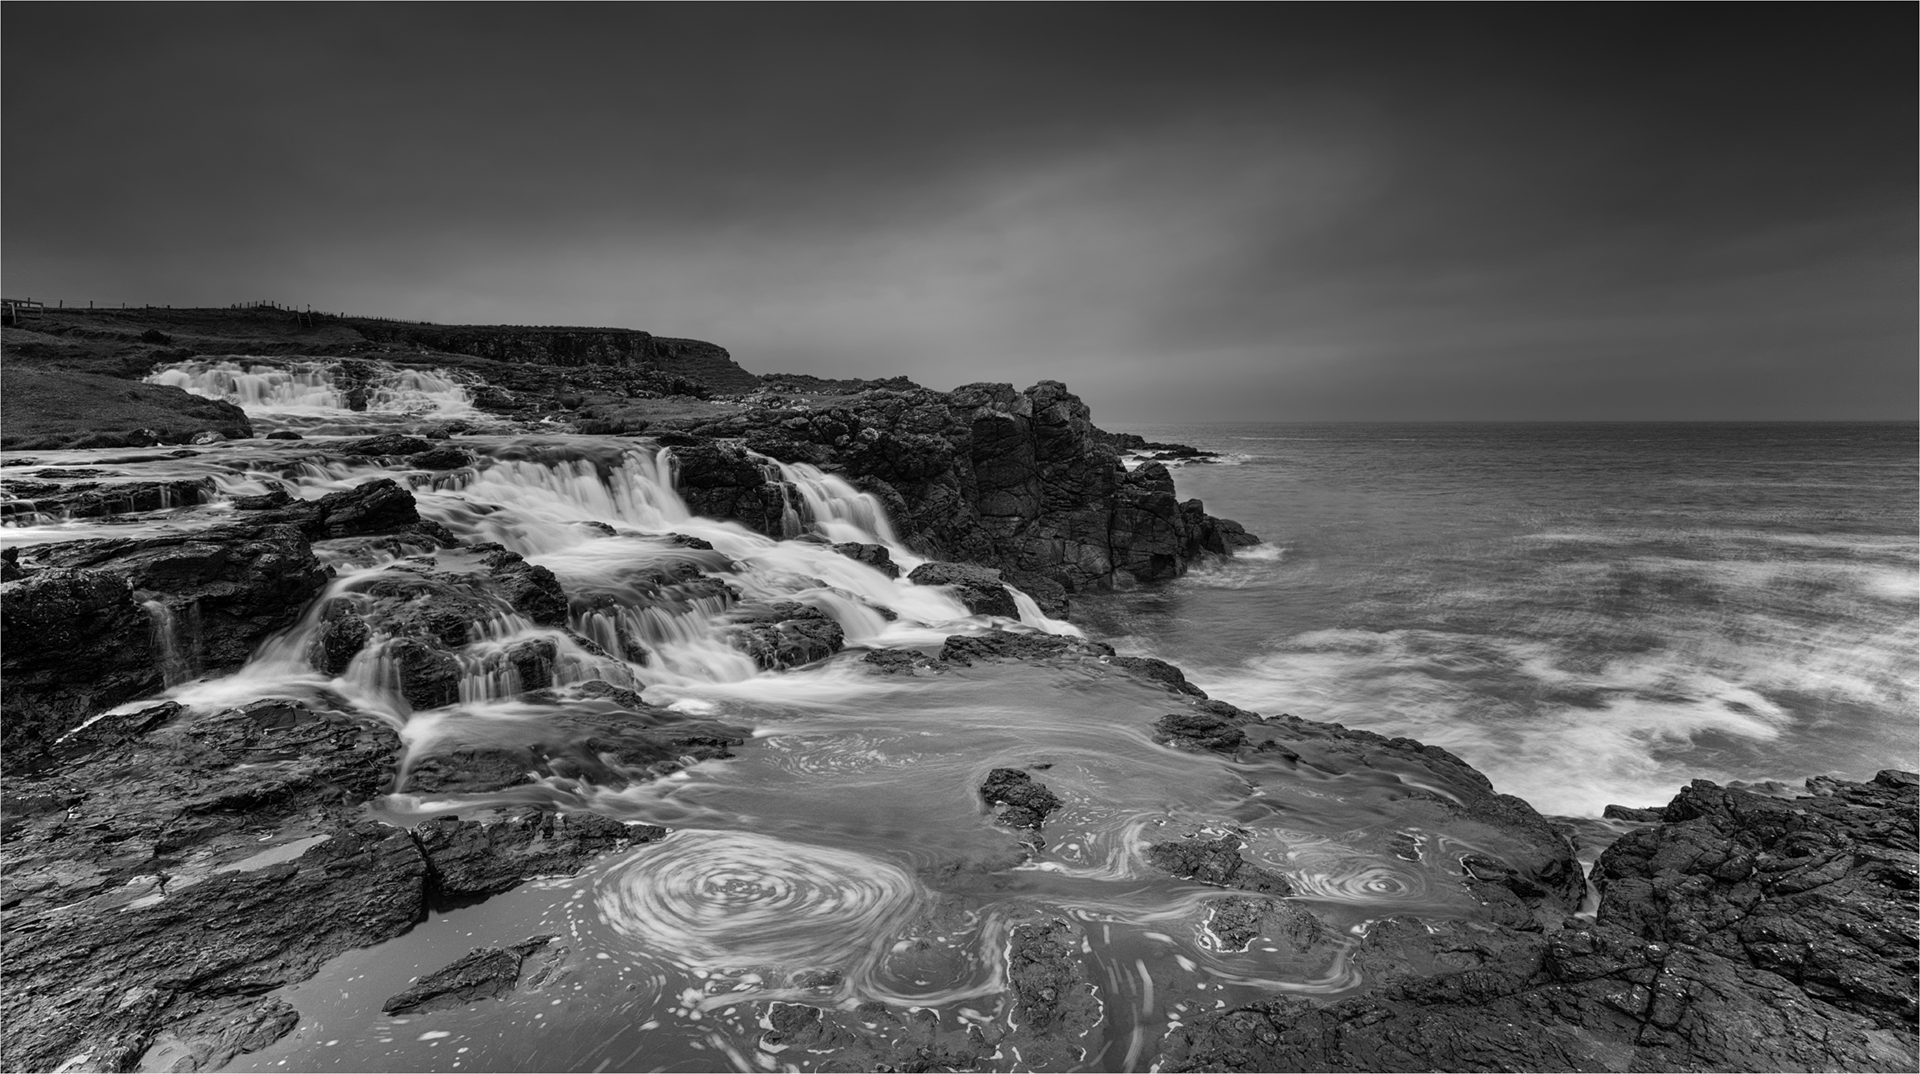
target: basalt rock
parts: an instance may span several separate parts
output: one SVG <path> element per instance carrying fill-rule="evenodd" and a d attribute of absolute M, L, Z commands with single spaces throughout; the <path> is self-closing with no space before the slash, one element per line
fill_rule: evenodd
<path fill-rule="evenodd" d="M 431 870 L 433 889 L 442 896 L 496 895 L 536 876 L 570 875 L 600 855 L 665 837 L 666 829 L 648 825 L 629 825 L 595 814 L 529 810 L 490 824 L 444 816 L 422 823 L 413 834 Z"/>
<path fill-rule="evenodd" d="M 1238 836 L 1227 834 L 1213 839 L 1193 838 L 1182 841 L 1153 844 L 1146 851 L 1148 863 L 1176 877 L 1214 886 L 1264 894 L 1285 896 L 1293 893 L 1292 885 L 1283 877 L 1260 868 L 1245 860 L 1240 853 L 1245 844 Z"/>
<path fill-rule="evenodd" d="M 1187 681 L 1182 669 L 1165 661 L 1146 657 L 1115 656 L 1106 661 L 1112 666 L 1129 672 L 1137 676 L 1160 684 L 1173 691 L 1204 699 L 1208 696 L 1198 687 Z"/>
<path fill-rule="evenodd" d="M 1104 644 L 1064 635 L 1016 632 L 996 630 L 977 635 L 954 635 L 947 638 L 940 654 L 942 661 L 963 666 L 971 666 L 976 660 L 1001 660 L 1030 661 L 1088 656 L 1112 656 L 1112 649 Z"/>
<path fill-rule="evenodd" d="M 7 636 L 4 664 L 8 687 L 4 702 L 9 745 L 49 740 L 87 716 L 161 687 L 166 649 L 185 672 L 216 671 L 241 666 L 264 639 L 289 626 L 326 580 L 301 531 L 289 525 L 235 524 L 186 533 L 42 545 L 31 550 L 39 572 L 5 584 L 0 600 Z"/>
<path fill-rule="evenodd" d="M 10 1069 L 52 1069 L 83 1053 L 92 1069 L 135 1069 L 144 1054 L 164 1068 L 203 1069 L 279 1038 L 298 1018 L 283 1002 L 258 1000 L 259 993 L 303 979 L 342 950 L 383 940 L 409 929 L 423 909 L 425 861 L 403 831 L 353 818 L 348 808 L 386 791 L 400 741 L 386 726 L 285 702 L 263 702 L 198 718 L 167 704 L 107 727 L 90 725 L 57 774 L 24 777 L 11 764 L 4 779 L 7 834 L 0 846 L 0 900 L 8 915 L 3 1064 Z"/>
<path fill-rule="evenodd" d="M 380 457 L 411 456 L 427 452 L 434 446 L 424 438 L 398 433 L 389 433 L 363 439 L 348 444 L 338 449 L 344 454 L 351 456 L 369 456 Z"/>
<path fill-rule="evenodd" d="M 868 543 L 846 542 L 833 545 L 835 551 L 857 561 L 873 567 L 890 578 L 898 578 L 900 573 L 899 566 L 893 562 L 890 551 L 885 545 Z"/>
<path fill-rule="evenodd" d="M 563 778 L 615 789 L 671 774 L 699 761 L 729 757 L 747 738 L 750 729 L 701 719 L 646 705 L 637 698 L 615 694 L 600 698 L 586 697 L 572 703 L 567 711 L 523 727 L 517 739 L 495 729 L 478 742 L 463 742 L 456 727 L 442 737 L 416 747 L 417 756 L 408 768 L 400 789 L 415 793 L 480 793 L 525 784 L 539 778 Z"/>
<path fill-rule="evenodd" d="M 995 809 L 996 822 L 1009 826 L 1039 831 L 1047 816 L 1061 807 L 1060 799 L 1045 786 L 1023 771 L 1006 768 L 994 768 L 978 790 L 988 807 Z"/>
<path fill-rule="evenodd" d="M 771 605 L 742 607 L 734 612 L 734 643 L 748 654 L 760 668 L 770 670 L 795 667 L 823 659 L 839 651 L 844 643 L 844 632 L 837 622 L 821 610 L 791 602 L 779 602 Z"/>
<path fill-rule="evenodd" d="M 1325 1006 L 1285 998 L 1202 1015 L 1168 1034 L 1158 1066 L 1170 1070 L 1388 1070 L 1443 1069 L 1617 1070 L 1912 1069 L 1916 1060 L 1914 996 L 1916 853 L 1914 775 L 1884 771 L 1869 783 L 1810 779 L 1808 796 L 1790 799 L 1752 794 L 1698 781 L 1665 806 L 1658 824 L 1626 834 L 1603 855 L 1593 874 L 1602 897 L 1597 921 L 1549 932 L 1377 923 L 1353 958 L 1366 967 L 1370 950 L 1391 946 L 1399 974 L 1366 993 Z M 1420 942 L 1426 945 L 1425 973 L 1406 971 Z"/>
<path fill-rule="evenodd" d="M 0 671 L 6 685 L 0 709 L 4 714 L 4 741 L 0 743 L 10 767 L 36 764 L 56 738 L 94 713 L 159 689 L 164 684 L 153 650 L 151 618 L 133 598 L 132 588 L 124 577 L 110 572 L 56 568 L 41 570 L 0 585 L 0 630 L 7 642 L 0 650 Z"/>
<path fill-rule="evenodd" d="M 908 575 L 909 581 L 921 585 L 952 587 L 955 596 L 974 614 L 994 615 L 1018 620 L 1019 613 L 1012 595 L 1003 583 L 997 570 L 965 564 L 930 562 L 918 567 Z"/>
<path fill-rule="evenodd" d="M 879 499 L 909 543 L 929 556 L 1002 568 L 1019 577 L 1047 578 L 1066 591 L 1174 577 L 1201 554 L 1227 552 L 1256 542 L 1241 527 L 1206 515 L 1199 501 L 1178 502 L 1166 467 L 1153 462 L 1128 473 L 1092 423 L 1084 404 L 1055 381 L 1020 392 L 1007 385 L 975 384 L 944 393 L 920 389 L 867 391 L 823 408 L 752 409 L 720 418 L 680 422 L 690 433 L 736 440 L 769 457 L 831 468 Z M 770 521 L 785 498 L 764 476 L 756 484 L 747 456 L 722 461 L 705 455 L 681 479 L 694 510 L 740 520 L 765 534 L 784 535 Z"/>
<path fill-rule="evenodd" d="M 411 987 L 389 998 L 382 1006 L 382 1012 L 389 1015 L 427 1012 L 464 1006 L 511 992 L 519 983 L 526 960 L 558 937 L 543 934 L 504 948 L 477 948 L 450 964 L 426 975 Z"/>

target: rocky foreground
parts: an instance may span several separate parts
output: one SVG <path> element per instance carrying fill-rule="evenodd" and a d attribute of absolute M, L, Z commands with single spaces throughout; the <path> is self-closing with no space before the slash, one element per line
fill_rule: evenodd
<path fill-rule="evenodd" d="M 208 1070 L 290 1033 L 302 1013 L 270 991 L 309 978 L 332 956 L 406 933 L 434 906 L 488 897 L 667 833 L 551 806 L 391 824 L 379 805 L 390 792 L 485 793 L 557 776 L 607 788 L 653 779 L 742 747 L 750 730 L 661 708 L 610 682 L 555 685 L 553 646 L 533 643 L 488 655 L 528 693 L 566 697 L 566 715 L 524 741 L 440 742 L 409 757 L 394 727 L 323 700 L 193 710 L 153 696 L 182 677 L 236 670 L 304 617 L 319 617 L 310 648 L 287 657 L 335 673 L 378 638 L 407 701 L 423 710 L 457 701 L 469 625 L 500 609 L 564 631 L 582 609 L 552 573 L 496 546 L 465 545 L 419 514 L 407 481 L 468 462 L 458 430 L 423 427 L 346 448 L 394 473 L 314 501 L 259 496 L 198 530 L 36 545 L 1 561 L 5 775 L 0 777 L 0 911 L 4 911 L 0 1067 L 28 1070 Z M 1567 832 L 1442 749 L 1211 701 L 1175 667 L 1066 637 L 998 631 L 952 637 L 935 650 L 869 650 L 858 665 L 872 676 L 923 676 L 1003 662 L 1049 663 L 1124 683 L 1165 713 L 1145 733 L 1167 748 L 1328 773 L 1391 765 L 1419 771 L 1434 790 L 1408 792 L 1405 810 L 1506 849 L 1460 858 L 1461 884 L 1484 909 L 1473 922 L 1385 916 L 1347 954 L 1361 984 L 1330 1001 L 1289 997 L 1188 1015 L 1138 1057 L 1162 1070 L 1913 1070 L 1916 1064 L 1920 779 L 1891 770 L 1864 784 L 1819 778 L 1790 798 L 1696 782 L 1663 808 L 1640 811 L 1593 868 L 1594 910 Z M 687 505 L 775 537 L 795 537 L 797 490 L 759 457 L 821 466 L 879 498 L 905 544 L 936 558 L 914 580 L 950 586 L 974 612 L 1016 617 L 1003 578 L 1062 615 L 1075 591 L 1161 580 L 1254 539 L 1174 493 L 1171 476 L 1153 461 L 1128 470 L 1080 401 L 1059 385 L 972 385 L 947 394 L 900 383 L 729 382 L 732 398 L 688 373 L 726 359 L 696 342 L 314 323 L 270 325 L 245 353 L 374 355 L 513 372 L 486 382 L 494 412 L 514 420 L 556 418 L 586 432 L 652 436 L 673 448 Z M 1015 1053 L 1036 1070 L 1084 1062 L 1075 1042 L 1103 1015 L 1077 921 L 1043 916 L 1012 928 L 1004 1026 L 958 1032 L 918 1011 L 775 1003 L 762 1012 L 767 1046 L 818 1056 L 821 1069 L 984 1069 Z M 1343 943 L 1282 876 L 1257 867 L 1233 834 L 1156 842 L 1148 866 L 1217 891 L 1208 928 L 1229 949 L 1262 934 L 1309 963 Z M 542 987 L 564 944 L 542 935 L 477 948 L 386 1001 L 389 1012 L 429 1010 Z M 79 377 L 139 374 L 203 322 L 73 328 L 25 340 L 33 367 L 69 391 Z M 811 607 L 745 601 L 732 608 L 730 642 L 764 669 L 795 667 L 841 651 L 840 627 Z M 76 518 L 207 504 L 209 487 L 142 488 L 43 470 L 17 499 Z M 995 769 L 980 788 L 980 807 L 1019 841 L 1038 845 L 1059 802 L 1041 770 Z M 432 563 L 342 602 L 315 606 L 330 576 L 316 552 L 432 555 Z M 725 595 L 726 558 L 685 537 L 685 562 L 633 583 L 662 608 Z M 250 435 L 210 411 L 174 431 L 136 425 L 127 445 Z M 158 614 L 197 622 L 195 651 L 169 652 L 152 627 Z M 846 544 L 840 553 L 887 571 L 886 546 Z M 572 356 L 546 384 L 528 369 Z"/>

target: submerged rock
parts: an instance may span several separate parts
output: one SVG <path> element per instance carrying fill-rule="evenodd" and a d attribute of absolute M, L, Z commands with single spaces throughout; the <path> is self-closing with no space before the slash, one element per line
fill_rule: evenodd
<path fill-rule="evenodd" d="M 996 630 L 977 635 L 954 635 L 947 638 L 940 654 L 942 661 L 969 667 L 976 660 L 1004 660 L 1027 661 L 1066 657 L 1111 655 L 1111 648 L 1103 644 L 1063 635 L 1015 632 Z"/>
<path fill-rule="evenodd" d="M 534 877 L 572 874 L 600 855 L 663 838 L 667 829 L 649 825 L 630 825 L 592 813 L 558 813 L 533 808 L 491 824 L 448 816 L 425 821 L 412 833 L 429 867 L 434 891 L 441 896 L 496 895 Z"/>
<path fill-rule="evenodd" d="M 1246 843 L 1237 835 L 1227 834 L 1210 840 L 1196 837 L 1179 842 L 1158 843 L 1147 847 L 1146 858 L 1150 864 L 1176 877 L 1214 886 L 1265 894 L 1288 895 L 1293 894 L 1293 886 L 1283 877 L 1253 865 L 1240 855 Z"/>
<path fill-rule="evenodd" d="M 504 948 L 476 948 L 449 965 L 425 975 L 413 986 L 387 999 L 381 1009 L 385 1015 L 421 1013 L 464 1006 L 513 991 L 519 982 L 526 959 L 559 937 L 552 935 L 541 935 Z"/>
<path fill-rule="evenodd" d="M 1044 785 L 1034 780 L 1025 772 L 1016 769 L 994 768 L 978 790 L 982 798 L 990 808 L 995 807 L 996 821 L 1004 825 L 1038 831 L 1048 815 L 1060 807 L 1062 801 Z"/>

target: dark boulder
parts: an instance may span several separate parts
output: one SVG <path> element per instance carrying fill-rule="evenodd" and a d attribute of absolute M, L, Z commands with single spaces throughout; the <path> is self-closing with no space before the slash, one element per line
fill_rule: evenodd
<path fill-rule="evenodd" d="M 893 562 L 890 550 L 883 544 L 846 542 L 833 545 L 834 551 L 878 570 L 890 578 L 898 578 L 900 573 L 899 566 Z"/>
<path fill-rule="evenodd" d="M 460 468 L 471 464 L 473 460 L 472 456 L 462 449 L 446 445 L 442 445 L 412 456 L 409 460 L 410 465 L 419 469 L 440 471 Z"/>
<path fill-rule="evenodd" d="M 994 810 L 997 822 L 1008 826 L 1036 830 L 1040 829 L 1046 817 L 1060 807 L 1061 801 L 1048 788 L 1023 771 L 1005 768 L 994 768 L 978 790 L 987 805 Z"/>
<path fill-rule="evenodd" d="M 432 450 L 433 445 L 424 438 L 400 433 L 387 433 L 352 442 L 340 448 L 341 453 L 350 456 L 373 457 L 413 456 Z"/>
<path fill-rule="evenodd" d="M 1182 669 L 1165 661 L 1147 657 L 1114 656 L 1108 660 L 1109 665 L 1119 668 L 1141 678 L 1161 684 L 1173 691 L 1204 699 L 1208 696 L 1198 687 L 1188 682 Z"/>
<path fill-rule="evenodd" d="M 51 568 L 0 585 L 0 630 L 6 641 L 0 652 L 0 671 L 4 676 L 4 742 L 0 744 L 10 767 L 31 764 L 51 747 L 55 739 L 93 714 L 159 689 L 164 683 L 153 648 L 151 616 L 134 600 L 131 586 L 122 575 L 105 571 Z"/>
<path fill-rule="evenodd" d="M 565 710 L 525 726 L 517 737 L 494 731 L 473 742 L 463 741 L 456 732 L 419 746 L 399 789 L 415 793 L 480 793 L 528 783 L 537 778 L 563 778 L 615 789 L 670 774 L 704 760 L 726 758 L 747 739 L 750 729 L 691 717 L 651 706 L 614 688 L 608 695 L 579 697 L 568 702 Z"/>
<path fill-rule="evenodd" d="M 1237 835 L 1227 834 L 1211 839 L 1195 837 L 1183 841 L 1154 844 L 1147 848 L 1146 857 L 1150 864 L 1176 877 L 1214 886 L 1265 894 L 1284 896 L 1293 893 L 1292 885 L 1283 877 L 1249 863 L 1240 855 L 1245 842 Z"/>
<path fill-rule="evenodd" d="M 968 667 L 976 660 L 1005 660 L 1030 661 L 1091 656 L 1112 656 L 1112 649 L 1104 644 L 1064 635 L 1031 633 L 995 630 L 976 635 L 950 635 L 944 643 L 940 656 L 943 661 Z"/>
<path fill-rule="evenodd" d="M 382 1013 L 390 1015 L 427 1012 L 466 1006 L 513 991 L 519 983 L 526 960 L 558 937 L 543 934 L 504 948 L 476 948 L 449 965 L 425 975 L 409 988 L 387 999 L 382 1006 Z"/>
<path fill-rule="evenodd" d="M 431 870 L 431 881 L 437 893 L 446 896 L 496 895 L 534 877 L 572 874 L 600 855 L 663 838 L 667 830 L 651 825 L 629 825 L 595 814 L 529 810 L 491 824 L 445 816 L 422 823 L 413 834 Z"/>
<path fill-rule="evenodd" d="M 742 607 L 734 612 L 733 643 L 747 653 L 761 669 L 772 670 L 796 667 L 829 657 L 840 650 L 844 643 L 844 632 L 836 621 L 818 609 L 792 602 L 779 602 L 771 605 Z"/>
<path fill-rule="evenodd" d="M 952 587 L 955 595 L 972 613 L 1000 616 L 1018 620 L 1019 613 L 1012 595 L 1001 580 L 999 571 L 967 564 L 928 562 L 914 569 L 908 576 L 909 581 L 919 585 Z"/>
<path fill-rule="evenodd" d="M 518 554 L 505 550 L 488 555 L 486 562 L 490 577 L 500 593 L 516 611 L 539 625 L 564 626 L 568 621 L 568 598 L 552 571 L 545 567 L 528 563 Z"/>
<path fill-rule="evenodd" d="M 1155 725 L 1155 740 L 1182 749 L 1232 754 L 1247 745 L 1248 739 L 1243 727 L 1249 722 L 1209 712 L 1191 711 L 1164 715 Z"/>

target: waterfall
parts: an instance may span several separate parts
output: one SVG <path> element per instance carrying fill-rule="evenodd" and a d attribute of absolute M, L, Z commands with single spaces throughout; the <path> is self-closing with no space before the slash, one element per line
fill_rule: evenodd
<path fill-rule="evenodd" d="M 150 374 L 145 382 L 174 386 L 200 396 L 237 403 L 254 418 L 282 416 L 336 417 L 353 409 L 353 384 L 338 361 L 298 361 L 272 365 L 261 362 L 245 365 L 233 360 L 198 359 L 169 365 Z M 428 415 L 450 417 L 475 414 L 472 396 L 457 374 L 444 370 L 401 369 L 382 362 L 368 362 L 362 411 L 391 415 Z"/>
<path fill-rule="evenodd" d="M 150 618 L 150 627 L 157 664 L 164 684 L 170 688 L 193 678 L 192 639 L 185 636 L 178 618 L 168 605 L 156 598 L 140 602 Z"/>

